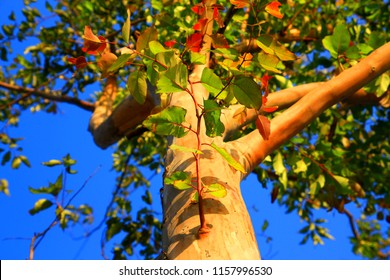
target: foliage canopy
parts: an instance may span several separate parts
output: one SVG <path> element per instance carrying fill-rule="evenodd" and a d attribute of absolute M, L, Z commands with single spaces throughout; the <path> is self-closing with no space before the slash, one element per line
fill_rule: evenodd
<path fill-rule="evenodd" d="M 122 243 L 114 248 L 114 258 L 123 259 L 132 254 L 137 244 L 142 246 L 141 254 L 146 258 L 154 258 L 161 250 L 161 224 L 150 207 L 152 200 L 149 182 L 139 168 L 146 167 L 157 173 L 163 169 L 167 143 L 166 135 L 181 137 L 196 130 L 185 123 L 186 110 L 180 107 L 163 107 L 169 100 L 169 94 L 186 90 L 190 86 L 189 77 L 192 69 L 207 62 L 205 56 L 201 54 L 203 31 L 212 26 L 210 58 L 211 68 L 204 68 L 200 81 L 210 94 L 202 109 L 207 135 L 211 137 L 221 136 L 226 128 L 220 121 L 222 108 L 237 104 L 247 107 L 236 113 L 235 118 L 245 118 L 247 108 L 260 111 L 255 121 L 245 125 L 226 140 L 231 141 L 258 129 L 265 140 L 270 133 L 269 119 L 279 114 L 285 108 L 267 107 L 267 94 L 303 84 L 324 82 L 351 67 L 388 41 L 389 2 L 376 0 L 364 5 L 354 0 L 334 1 L 284 1 L 281 5 L 276 1 L 222 0 L 213 6 L 213 23 L 198 18 L 204 8 L 202 2 L 140 0 L 116 2 L 112 1 L 46 1 L 46 11 L 41 11 L 34 7 L 34 1 L 26 0 L 22 19 L 10 14 L 0 33 L 0 57 L 3 62 L 0 71 L 0 119 L 4 127 L 17 126 L 21 114 L 25 111 L 56 113 L 62 101 L 92 112 L 103 99 L 110 81 L 117 82 L 114 108 L 130 95 L 141 105 L 148 101 L 148 84 L 154 85 L 162 105 L 117 144 L 112 166 L 119 174 L 105 222 L 106 242 L 120 232 L 125 233 Z M 272 200 L 308 223 L 301 229 L 303 243 L 310 241 L 322 244 L 324 238 L 332 238 L 322 220 L 316 218 L 315 209 L 325 209 L 347 215 L 350 220 L 352 232 L 351 242 L 354 253 L 370 258 L 389 258 L 390 224 L 389 99 L 389 72 L 364 87 L 365 98 L 347 99 L 333 106 L 254 169 L 261 186 L 272 189 Z M 51 199 L 39 198 L 31 210 L 31 216 L 54 207 L 61 227 L 65 229 L 75 223 L 92 223 L 92 209 L 87 205 L 74 206 L 71 198 L 63 206 L 54 203 L 63 190 L 64 176 L 75 174 L 75 160 L 67 155 L 60 159 L 51 159 L 43 164 L 49 167 L 63 166 L 63 170 L 55 181 L 46 187 L 29 189 L 34 195 L 49 194 Z M 16 169 L 22 164 L 30 167 L 19 140 L 1 129 L 0 163 Z M 142 199 L 146 205 L 132 217 L 130 191 L 141 186 L 146 186 Z M 186 173 L 178 173 L 164 181 L 180 189 L 191 188 L 191 179 Z M 243 167 L 216 143 L 209 143 L 235 170 L 244 171 Z M 222 185 L 212 184 L 205 189 L 218 198 L 227 192 Z M 20 54 L 12 53 L 15 44 L 27 41 L 35 42 Z M 172 148 L 199 155 L 199 147 L 177 147 Z M 0 190 L 6 194 L 10 192 L 6 178 L 0 178 Z M 347 209 L 351 204 L 362 212 L 360 217 L 353 217 Z M 100 84 L 101 91 L 91 96 L 89 87 Z"/>

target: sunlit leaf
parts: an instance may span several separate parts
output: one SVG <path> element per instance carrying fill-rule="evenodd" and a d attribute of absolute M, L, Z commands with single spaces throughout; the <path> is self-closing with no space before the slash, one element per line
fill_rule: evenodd
<path fill-rule="evenodd" d="M 281 14 L 280 10 L 279 12 L 279 8 L 282 4 L 280 2 L 276 1 L 273 1 L 265 7 L 265 11 L 274 16 L 280 19 L 283 18 L 283 14 Z"/>
<path fill-rule="evenodd" d="M 279 64 L 280 61 L 277 56 L 268 54 L 264 52 L 262 52 L 257 55 L 258 61 L 262 67 L 266 70 L 271 71 L 275 73 L 280 73 L 282 72 L 278 69 L 277 68 Z"/>
<path fill-rule="evenodd" d="M 251 0 L 230 0 L 230 3 L 234 5 L 237 9 L 240 8 L 244 8 L 244 7 L 249 5 L 250 1 Z"/>
<path fill-rule="evenodd" d="M 150 41 L 149 43 L 149 47 L 152 53 L 155 54 L 167 51 L 169 50 L 165 49 L 163 45 L 157 41 Z"/>
<path fill-rule="evenodd" d="M 133 54 L 131 54 L 127 53 L 120 56 L 115 61 L 107 70 L 107 72 L 114 72 L 124 67 L 127 63 L 127 62 L 131 60 L 133 56 Z"/>
<path fill-rule="evenodd" d="M 190 174 L 182 171 L 175 171 L 171 176 L 167 177 L 164 178 L 164 184 L 167 185 L 171 185 L 175 188 L 179 190 L 184 190 L 192 188 L 191 179 L 191 178 Z"/>
<path fill-rule="evenodd" d="M 187 147 L 174 144 L 173 144 L 169 146 L 170 149 L 175 150 L 181 151 L 183 152 L 187 152 L 195 154 L 203 154 L 203 152 L 197 149 Z"/>
<path fill-rule="evenodd" d="M 94 34 L 89 26 L 85 26 L 83 38 L 84 38 L 84 45 L 82 49 L 83 51 L 88 53 L 89 54 L 96 55 L 103 52 L 105 49 L 107 45 L 106 39 L 102 36 L 97 36 Z"/>
<path fill-rule="evenodd" d="M 157 83 L 157 92 L 160 93 L 169 93 L 180 92 L 186 89 L 187 87 L 188 76 L 188 72 L 187 67 L 182 63 L 180 63 L 170 68 L 164 73 L 163 73 Z"/>
<path fill-rule="evenodd" d="M 140 52 L 149 46 L 149 42 L 154 41 L 156 41 L 158 37 L 158 33 L 156 29 L 152 26 L 144 30 L 144 31 L 139 37 L 136 44 L 136 49 L 139 53 Z"/>
<path fill-rule="evenodd" d="M 47 209 L 53 205 L 53 204 L 50 200 L 46 199 L 40 199 L 35 203 L 33 208 L 29 210 L 29 213 L 32 215 L 34 215 L 46 209 Z"/>
<path fill-rule="evenodd" d="M 114 54 L 110 52 L 106 53 L 104 53 L 100 58 L 97 63 L 97 65 L 102 72 L 103 76 L 103 77 L 107 74 L 108 70 L 114 63 L 117 59 L 117 56 Z"/>
<path fill-rule="evenodd" d="M 204 68 L 202 73 L 201 80 L 202 83 L 205 88 L 211 93 L 217 94 L 220 93 L 224 86 L 220 78 L 212 70 L 208 68 Z"/>
<path fill-rule="evenodd" d="M 325 37 L 322 41 L 325 48 L 331 53 L 332 57 L 337 58 L 339 54 L 341 54 L 345 52 L 349 47 L 351 39 L 347 26 L 344 24 L 338 24 L 334 29 L 334 30 L 333 34 Z"/>
<path fill-rule="evenodd" d="M 257 45 L 265 52 L 271 55 L 276 55 L 280 60 L 285 61 L 295 60 L 296 56 L 291 52 L 283 45 L 276 40 L 275 38 L 270 35 L 264 34 L 266 35 L 261 35 L 256 41 Z"/>
<path fill-rule="evenodd" d="M 222 185 L 218 183 L 213 183 L 215 184 L 208 185 L 206 188 L 205 194 L 206 193 L 207 193 L 213 196 L 218 198 L 222 198 L 226 196 L 227 195 L 227 191 L 225 187 Z"/>
<path fill-rule="evenodd" d="M 131 12 L 129 7 L 127 10 L 127 18 L 122 27 L 122 36 L 123 38 L 126 43 L 130 43 L 129 42 L 131 27 L 131 22 L 130 20 Z"/>
<path fill-rule="evenodd" d="M 216 150 L 227 162 L 230 166 L 239 171 L 243 173 L 246 173 L 245 168 L 237 161 L 223 148 L 218 146 L 213 142 L 210 146 Z"/>
<path fill-rule="evenodd" d="M 156 114 L 149 116 L 143 123 L 143 125 L 153 132 L 157 134 L 164 135 L 171 135 L 177 137 L 182 137 L 188 133 L 188 130 L 184 128 L 182 124 L 185 119 L 186 111 L 183 107 L 172 106 L 166 108 L 162 111 Z"/>
<path fill-rule="evenodd" d="M 54 196 L 56 196 L 59 194 L 63 187 L 63 173 L 61 173 L 57 178 L 55 182 L 53 183 L 49 183 L 49 186 L 47 187 L 41 187 L 36 189 L 36 188 L 29 187 L 29 191 L 33 194 L 50 194 Z"/>
<path fill-rule="evenodd" d="M 62 165 L 63 162 L 61 160 L 53 159 L 51 160 L 50 160 L 46 162 L 42 162 L 42 165 L 46 166 L 51 167 L 58 165 Z"/>
<path fill-rule="evenodd" d="M 128 90 L 129 88 L 130 93 L 133 97 L 138 103 L 142 104 L 145 102 L 147 93 L 147 86 L 146 75 L 145 71 L 138 70 L 140 71 L 135 71 L 130 74 L 128 78 L 127 84 Z"/>

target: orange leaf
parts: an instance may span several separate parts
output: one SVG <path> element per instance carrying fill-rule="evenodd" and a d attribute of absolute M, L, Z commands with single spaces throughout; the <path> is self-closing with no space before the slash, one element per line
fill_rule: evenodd
<path fill-rule="evenodd" d="M 230 3 L 236 6 L 237 10 L 239 8 L 243 8 L 248 5 L 250 0 L 230 0 Z"/>
<path fill-rule="evenodd" d="M 203 36 L 199 33 L 195 33 L 191 35 L 187 38 L 186 44 L 187 48 L 194 52 L 199 52 L 201 48 L 201 45 L 203 40 Z"/>
<path fill-rule="evenodd" d="M 82 56 L 75 58 L 69 57 L 67 58 L 68 62 L 75 65 L 76 67 L 76 69 L 81 69 L 86 67 L 88 63 L 86 60 L 87 59 L 83 56 Z"/>
<path fill-rule="evenodd" d="M 274 106 L 270 107 L 262 107 L 261 110 L 268 113 L 272 113 L 276 111 L 278 108 L 278 106 Z"/>
<path fill-rule="evenodd" d="M 97 55 L 98 53 L 102 53 L 105 49 L 107 44 L 106 39 L 102 36 L 97 36 L 94 34 L 89 26 L 85 26 L 83 38 L 84 38 L 84 45 L 82 49 L 83 51 L 89 53 L 87 54 Z"/>
<path fill-rule="evenodd" d="M 283 14 L 280 13 L 279 8 L 282 4 L 281 3 L 277 1 L 273 1 L 265 7 L 265 11 L 274 16 L 280 19 L 283 18 Z"/>
<path fill-rule="evenodd" d="M 114 54 L 110 52 L 103 54 L 100 58 L 97 63 L 97 65 L 102 72 L 103 73 L 103 77 L 105 77 L 107 73 L 107 71 L 113 63 L 117 60 L 117 56 Z"/>
<path fill-rule="evenodd" d="M 264 140 L 269 140 L 270 130 L 270 122 L 268 118 L 262 115 L 258 115 L 256 121 L 256 126 Z"/>
<path fill-rule="evenodd" d="M 165 41 L 164 45 L 169 48 L 171 48 L 176 44 L 176 40 L 171 40 L 166 42 Z"/>

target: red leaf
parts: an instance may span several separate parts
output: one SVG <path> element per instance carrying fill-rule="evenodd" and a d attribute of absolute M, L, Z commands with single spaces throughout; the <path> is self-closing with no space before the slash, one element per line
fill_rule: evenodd
<path fill-rule="evenodd" d="M 270 130 L 270 122 L 268 118 L 262 115 L 258 115 L 256 121 L 256 126 L 264 140 L 269 140 Z"/>
<path fill-rule="evenodd" d="M 190 9 L 194 12 L 199 15 L 202 15 L 204 13 L 205 9 L 203 5 L 202 4 L 198 4 L 194 6 Z"/>
<path fill-rule="evenodd" d="M 278 106 L 274 106 L 270 107 L 263 107 L 261 108 L 264 112 L 271 113 L 275 112 L 278 108 Z"/>
<path fill-rule="evenodd" d="M 265 7 L 265 11 L 274 16 L 280 19 L 283 18 L 283 14 L 280 13 L 279 8 L 282 4 L 281 3 L 277 1 L 273 1 Z"/>
<path fill-rule="evenodd" d="M 176 40 L 171 40 L 166 42 L 165 41 L 164 45 L 169 48 L 171 48 L 176 44 Z"/>
<path fill-rule="evenodd" d="M 76 69 L 80 69 L 85 68 L 88 64 L 88 62 L 87 62 L 85 57 L 83 56 L 82 56 L 75 58 L 69 57 L 67 58 L 68 62 L 75 65 L 76 67 Z"/>
<path fill-rule="evenodd" d="M 106 39 L 102 36 L 98 36 L 94 35 L 90 27 L 89 26 L 85 26 L 83 38 L 84 38 L 84 45 L 82 49 L 83 51 L 88 53 L 89 54 L 96 55 L 103 52 L 105 49 L 107 45 Z"/>
<path fill-rule="evenodd" d="M 203 40 L 203 36 L 199 33 L 195 33 L 191 35 L 187 38 L 186 44 L 187 48 L 194 52 L 199 52 L 201 48 L 201 45 Z"/>
<path fill-rule="evenodd" d="M 268 96 L 269 92 L 269 80 L 274 76 L 269 76 L 266 74 L 261 78 L 261 83 L 263 91 L 264 89 L 265 96 Z M 265 106 L 266 101 L 262 103 L 264 104 Z"/>
<path fill-rule="evenodd" d="M 203 18 L 199 20 L 198 21 L 193 27 L 194 30 L 197 31 L 202 31 L 203 29 L 207 24 L 208 19 L 207 18 Z"/>
<path fill-rule="evenodd" d="M 220 28 L 224 27 L 224 21 L 219 12 L 219 8 L 216 6 L 214 6 L 213 17 L 213 18 L 217 23 L 219 27 Z"/>

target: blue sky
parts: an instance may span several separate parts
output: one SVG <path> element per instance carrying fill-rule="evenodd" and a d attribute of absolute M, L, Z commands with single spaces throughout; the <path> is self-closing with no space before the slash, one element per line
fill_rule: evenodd
<path fill-rule="evenodd" d="M 92 174 L 93 175 L 83 190 L 72 203 L 76 205 L 83 203 L 90 204 L 94 209 L 95 223 L 92 228 L 101 221 L 115 185 L 115 173 L 111 171 L 113 147 L 103 150 L 94 145 L 91 135 L 87 130 L 90 113 L 66 104 L 59 104 L 60 112 L 56 115 L 25 112 L 21 115 L 19 127 L 7 129 L 11 137 L 22 137 L 20 144 L 23 148 L 23 154 L 29 158 L 32 168 L 23 167 L 15 171 L 8 166 L 0 166 L 0 178 L 5 178 L 9 181 L 11 197 L 0 194 L 0 259 L 26 259 L 29 255 L 29 245 L 34 233 L 43 231 L 53 221 L 54 212 L 49 210 L 32 217 L 28 211 L 41 196 L 31 194 L 28 190 L 29 186 L 37 188 L 54 181 L 62 170 L 57 167 L 49 168 L 40 164 L 51 159 L 60 159 L 68 153 L 78 161 L 74 168 L 78 170 L 78 175 L 68 176 L 66 183 L 68 189 L 78 190 Z M 361 259 L 352 253 L 349 238 L 351 231 L 347 218 L 334 211 L 328 212 L 322 211 L 318 212 L 318 218 L 324 218 L 329 221 L 328 226 L 335 240 L 325 240 L 325 245 L 314 246 L 310 241 L 305 245 L 298 245 L 303 236 L 297 232 L 305 225 L 296 214 L 286 214 L 285 209 L 270 203 L 270 189 L 263 189 L 254 176 L 249 176 L 242 184 L 243 194 L 252 218 L 262 256 L 266 259 Z M 87 239 L 79 239 L 83 232 L 80 228 L 63 231 L 57 226 L 49 231 L 35 252 L 35 259 L 102 259 L 100 243 L 103 228 Z M 0 25 L 3 24 L 11 10 L 20 11 L 24 1 L 18 0 L 10 1 L 0 0 Z M 161 176 L 156 176 L 152 182 L 152 190 L 154 195 L 156 211 L 162 212 L 158 201 L 158 191 L 161 186 Z M 24 48 L 32 44 L 28 41 L 18 46 L 14 53 L 22 53 Z M 260 232 L 265 218 L 270 224 L 264 235 Z M 115 239 L 106 245 L 106 255 L 110 257 L 110 245 L 119 240 Z M 139 206 L 137 198 L 133 199 L 133 207 Z M 38 0 L 37 6 L 44 7 L 44 1 Z M 266 242 L 268 236 L 272 237 L 272 242 Z M 1 130 L 5 124 L 0 124 Z M 45 14 L 43 7 L 40 11 Z"/>

